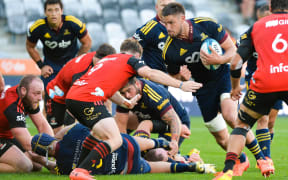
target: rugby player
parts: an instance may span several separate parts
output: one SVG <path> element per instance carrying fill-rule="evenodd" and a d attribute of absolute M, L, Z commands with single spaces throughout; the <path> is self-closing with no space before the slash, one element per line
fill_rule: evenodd
<path fill-rule="evenodd" d="M 142 79 L 138 79 L 135 77 L 129 79 L 129 82 L 125 86 L 120 89 L 120 92 L 125 98 L 130 99 L 140 93 L 141 97 L 133 109 L 127 109 L 117 106 L 115 118 L 121 133 L 122 132 L 125 132 L 126 134 L 127 124 L 135 123 L 137 127 L 136 133 L 135 131 L 134 136 L 138 136 L 150 138 L 150 133 L 159 133 L 159 137 L 163 137 L 171 142 L 171 136 L 173 129 L 169 128 L 174 126 L 175 123 L 180 124 L 177 126 L 181 126 L 181 135 L 180 139 L 178 143 L 179 147 L 185 138 L 188 138 L 190 134 L 190 119 L 188 114 L 184 107 L 180 105 L 174 97 L 170 94 L 168 90 L 161 86 L 148 80 Z M 153 125 L 147 127 L 141 122 L 146 120 L 150 120 Z M 177 141 L 177 139 L 172 139 L 172 141 Z M 136 122 L 130 122 L 135 120 L 136 118 Z M 133 114 L 129 113 L 130 110 Z M 131 130 L 135 130 L 133 127 Z"/>
<path fill-rule="evenodd" d="M 110 154 L 105 158 L 101 159 L 100 164 L 94 164 L 88 169 L 91 171 L 91 175 L 100 175 L 123 174 L 132 174 L 155 173 L 170 173 L 189 172 L 208 173 L 212 173 L 215 171 L 214 166 L 197 162 L 184 164 L 185 163 L 150 162 L 143 159 L 140 155 L 140 151 L 158 148 L 169 148 L 169 142 L 162 139 L 146 139 L 139 137 L 133 137 L 126 134 L 121 134 L 123 144 L 117 150 Z M 57 165 L 56 169 L 58 174 L 69 174 L 76 166 L 81 150 L 81 144 L 84 142 L 84 145 L 90 147 L 92 150 L 91 144 L 84 141 L 86 137 L 90 135 L 89 128 L 77 123 L 66 127 L 56 135 L 58 140 L 44 133 L 38 134 L 33 137 L 31 144 L 33 151 L 40 155 L 44 156 L 48 153 L 51 156 L 55 157 Z"/>
<path fill-rule="evenodd" d="M 287 30 L 288 20 L 288 1 L 284 0 L 271 0 L 270 5 L 271 15 L 265 17 L 254 23 L 246 33 L 242 35 L 240 47 L 238 48 L 237 53 L 233 58 L 231 64 L 231 76 L 232 88 L 231 95 L 234 100 L 238 100 L 242 94 L 241 92 L 242 88 L 240 85 L 240 75 L 243 62 L 251 56 L 254 51 L 258 52 L 257 68 L 250 83 L 250 88 L 246 93 L 238 114 L 237 122 L 236 126 L 231 133 L 229 140 L 224 169 L 215 179 L 226 180 L 231 180 L 233 175 L 233 168 L 237 157 L 245 145 L 246 141 L 246 135 L 249 129 L 252 128 L 256 121 L 264 115 L 268 115 L 275 102 L 280 99 L 288 103 L 288 83 L 287 60 L 287 43 L 288 35 Z M 273 173 L 275 169 L 271 164 L 270 159 L 260 159 L 261 163 L 258 163 L 262 175 L 266 177 Z"/>
<path fill-rule="evenodd" d="M 5 81 L 1 72 L 0 73 L 0 94 L 3 92 L 5 88 Z M 0 96 L 1 96 L 2 95 L 0 95 Z"/>
<path fill-rule="evenodd" d="M 225 121 L 233 128 L 235 125 L 237 113 L 237 103 L 230 98 L 230 91 L 231 87 L 228 64 L 235 53 L 236 47 L 231 39 L 224 29 L 221 24 L 217 24 L 213 19 L 204 17 L 194 18 L 187 20 L 185 18 L 185 9 L 180 3 L 170 3 L 162 9 L 162 19 L 169 34 L 163 52 L 163 57 L 168 66 L 168 70 L 169 74 L 179 75 L 181 65 L 186 65 L 191 72 L 193 79 L 197 82 L 203 83 L 203 87 L 196 92 L 192 94 L 196 96 L 206 127 L 215 138 L 218 144 L 225 150 L 227 149 L 227 144 L 229 137 L 228 130 Z M 218 41 L 225 52 L 222 56 L 210 47 L 212 53 L 208 54 L 203 51 L 200 52 L 200 48 L 203 41 L 208 38 L 212 38 Z M 247 156 L 242 152 L 234 169 L 234 175 L 241 176 L 245 170 L 249 167 L 249 162 Z M 220 65 L 218 69 L 212 70 L 208 70 L 204 65 L 216 64 Z M 250 144 L 255 138 L 252 132 L 250 130 L 248 144 Z M 264 158 L 263 152 L 260 157 Z"/>
<path fill-rule="evenodd" d="M 70 176 L 74 178 L 75 173 L 89 174 L 87 170 L 91 167 L 91 159 L 96 161 L 96 165 L 102 159 L 120 147 L 123 141 L 116 123 L 114 119 L 103 104 L 109 97 L 116 104 L 129 108 L 131 104 L 121 96 L 115 96 L 116 92 L 127 83 L 129 78 L 137 74 L 144 77 L 161 84 L 180 88 L 185 91 L 194 92 L 202 86 L 202 84 L 191 81 L 180 81 L 171 77 L 162 71 L 152 69 L 145 65 L 144 61 L 138 59 L 142 53 L 142 48 L 138 41 L 131 39 L 127 39 L 122 43 L 120 48 L 121 52 L 127 54 L 120 54 L 110 55 L 103 58 L 92 68 L 88 72 L 75 82 L 68 92 L 66 99 L 67 108 L 78 121 L 91 129 L 91 135 L 89 135 L 88 139 L 92 139 L 92 142 L 100 141 L 97 145 L 93 144 L 93 150 L 91 151 L 83 147 L 80 158 L 78 168 L 71 172 Z M 170 143 L 171 149 L 171 153 L 175 155 L 178 150 L 178 144 L 174 142 Z M 172 137 L 178 140 L 181 127 L 175 127 Z M 139 97 L 135 96 L 135 101 Z"/>
<path fill-rule="evenodd" d="M 37 162 L 32 162 L 32 158 L 38 158 L 31 153 L 31 147 L 30 143 L 32 137 L 26 127 L 26 115 L 30 115 L 29 116 L 39 132 L 48 134 L 52 136 L 54 135 L 52 130 L 41 112 L 40 113 L 39 103 L 42 99 L 42 94 L 44 90 L 43 83 L 39 77 L 31 75 L 27 75 L 22 78 L 19 84 L 10 88 L 3 92 L 2 96 L 0 99 L 0 172 L 29 172 L 33 170 L 40 170 L 41 166 Z"/>
<path fill-rule="evenodd" d="M 108 55 L 116 53 L 116 50 L 111 46 L 107 44 L 102 44 L 96 51 L 81 55 L 75 58 L 70 61 L 62 68 L 54 79 L 49 82 L 46 88 L 46 93 L 45 93 L 47 101 L 46 106 L 47 115 L 47 119 L 49 123 L 53 129 L 56 134 L 64 125 L 68 125 L 74 123 L 74 118 L 72 118 L 70 114 L 66 112 L 65 100 L 67 92 L 72 85 L 74 81 L 75 81 L 83 75 L 90 69 L 102 58 Z"/>

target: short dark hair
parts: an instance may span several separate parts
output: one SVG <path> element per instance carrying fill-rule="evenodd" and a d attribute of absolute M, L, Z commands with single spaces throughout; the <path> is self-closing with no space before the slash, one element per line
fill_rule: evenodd
<path fill-rule="evenodd" d="M 260 13 L 264 13 L 265 11 L 269 11 L 269 5 L 267 4 L 265 4 L 263 5 L 258 8 L 258 12 Z"/>
<path fill-rule="evenodd" d="M 121 45 L 120 47 L 120 51 L 122 52 L 129 51 L 133 53 L 139 53 L 142 57 L 143 49 L 139 42 L 136 40 L 132 38 L 127 38 L 129 39 L 124 40 Z"/>
<path fill-rule="evenodd" d="M 106 43 L 105 43 L 101 45 L 100 45 L 98 49 L 96 51 L 95 57 L 101 59 L 106 56 L 112 54 L 116 54 L 116 52 L 115 48 L 114 48 L 110 45 Z"/>
<path fill-rule="evenodd" d="M 47 5 L 55 4 L 59 4 L 61 9 L 63 9 L 63 4 L 61 0 L 46 0 L 44 4 L 44 9 L 46 12 Z"/>
<path fill-rule="evenodd" d="M 22 87 L 27 88 L 25 89 L 29 90 L 29 86 L 33 80 L 38 79 L 36 80 L 42 81 L 38 76 L 32 75 L 27 75 L 25 76 L 21 79 L 18 87 L 19 87 L 19 89 Z"/>
<path fill-rule="evenodd" d="M 163 8 L 162 11 L 162 16 L 166 16 L 180 14 L 184 14 L 185 16 L 185 9 L 183 5 L 179 3 L 175 2 L 171 2 L 173 3 L 170 3 Z"/>
<path fill-rule="evenodd" d="M 164 161 L 164 157 L 163 154 L 161 154 L 157 153 L 157 149 L 153 149 L 149 150 L 146 154 L 145 152 L 144 158 L 145 160 L 150 161 Z"/>
<path fill-rule="evenodd" d="M 281 11 L 288 10 L 288 1 L 286 0 L 271 0 L 271 10 L 272 12 L 280 10 Z"/>

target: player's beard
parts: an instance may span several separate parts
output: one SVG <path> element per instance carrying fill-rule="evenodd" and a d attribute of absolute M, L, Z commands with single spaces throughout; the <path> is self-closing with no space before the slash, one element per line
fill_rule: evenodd
<path fill-rule="evenodd" d="M 27 91 L 27 93 L 22 99 L 23 104 L 25 108 L 27 108 L 35 110 L 38 106 L 38 104 L 32 102 L 32 100 L 30 100 L 27 94 L 29 93 Z"/>

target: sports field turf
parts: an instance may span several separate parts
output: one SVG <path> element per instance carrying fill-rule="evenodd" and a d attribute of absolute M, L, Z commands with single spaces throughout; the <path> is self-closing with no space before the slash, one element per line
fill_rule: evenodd
<path fill-rule="evenodd" d="M 203 160 L 207 163 L 212 163 L 216 165 L 218 171 L 222 170 L 224 165 L 225 153 L 216 143 L 213 137 L 209 134 L 207 129 L 203 125 L 201 117 L 192 117 L 191 120 L 191 137 L 185 141 L 181 148 L 182 154 L 188 153 L 190 149 L 195 148 L 199 149 L 201 152 L 200 154 Z M 274 139 L 272 145 L 272 156 L 276 169 L 275 175 L 272 175 L 269 179 L 280 180 L 288 179 L 288 155 L 287 151 L 288 147 L 288 117 L 280 117 L 276 120 L 275 129 L 275 134 Z M 100 180 L 160 180 L 187 180 L 185 179 L 194 180 L 205 180 L 214 179 L 212 174 L 205 175 L 193 173 L 183 173 L 179 174 L 156 174 L 134 175 L 96 176 L 95 179 Z M 22 174 L 0 174 L 0 180 L 13 180 L 17 179 L 22 180 L 37 180 L 41 179 L 46 180 L 60 180 L 69 179 L 68 176 L 59 176 L 50 174 L 47 170 L 43 169 L 42 172 Z M 264 179 L 259 170 L 255 168 L 255 160 L 251 153 L 245 149 L 250 161 L 250 168 L 244 173 L 242 177 L 233 177 L 233 179 L 252 180 Z M 34 127 L 32 127 L 31 123 L 28 119 L 28 127 L 33 136 L 36 132 Z"/>

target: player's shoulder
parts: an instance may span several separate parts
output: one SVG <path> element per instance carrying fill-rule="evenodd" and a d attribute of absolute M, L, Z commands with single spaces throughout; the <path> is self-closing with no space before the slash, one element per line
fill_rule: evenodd
<path fill-rule="evenodd" d="M 143 33 L 145 35 L 149 34 L 151 32 L 159 31 L 160 29 L 159 30 L 160 26 L 158 25 L 161 25 L 158 20 L 154 18 L 150 20 L 147 23 L 140 27 L 139 31 Z"/>
<path fill-rule="evenodd" d="M 195 24 L 217 24 L 217 21 L 215 19 L 208 17 L 196 17 L 189 20 Z"/>
<path fill-rule="evenodd" d="M 43 28 L 46 23 L 46 22 L 45 18 L 43 18 L 36 20 L 30 27 L 29 29 L 31 33 L 32 32 L 37 29 Z"/>
<path fill-rule="evenodd" d="M 78 25 L 76 26 L 82 27 L 83 26 L 83 22 L 79 19 L 74 16 L 70 15 L 63 15 L 64 17 L 63 18 L 65 22 L 70 23 L 73 25 Z"/>

